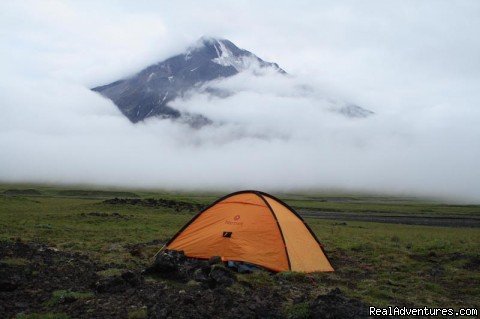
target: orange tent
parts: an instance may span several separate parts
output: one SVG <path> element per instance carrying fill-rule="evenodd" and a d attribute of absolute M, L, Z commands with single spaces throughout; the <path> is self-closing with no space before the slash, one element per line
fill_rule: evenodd
<path fill-rule="evenodd" d="M 285 203 L 271 195 L 257 191 L 240 191 L 221 198 L 193 218 L 166 244 L 166 249 L 173 250 L 181 250 L 189 257 L 207 259 L 213 256 L 219 256 L 225 261 L 241 261 L 261 266 L 274 271 L 323 272 L 334 271 L 322 248 L 322 246 L 312 231 L 299 215 Z"/>

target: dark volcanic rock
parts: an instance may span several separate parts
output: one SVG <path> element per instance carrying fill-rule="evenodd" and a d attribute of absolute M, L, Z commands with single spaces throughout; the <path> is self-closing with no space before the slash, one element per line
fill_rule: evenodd
<path fill-rule="evenodd" d="M 213 264 L 209 262 L 202 260 L 187 258 L 182 251 L 167 250 L 158 254 L 153 264 L 145 270 L 144 274 L 154 274 L 166 278 L 181 280 L 187 282 L 191 280 L 198 282 L 207 284 L 208 287 L 229 286 L 233 284 L 236 280 L 234 273 L 223 265 L 220 258 L 211 258 Z"/>
<path fill-rule="evenodd" d="M 218 264 L 212 266 L 209 276 L 215 283 L 215 284 L 223 286 L 228 286 L 232 285 L 235 281 L 235 277 L 232 272 L 223 266 Z"/>
<path fill-rule="evenodd" d="M 6 292 L 10 292 L 16 290 L 19 285 L 18 281 L 15 279 L 11 278 L 8 278 L 4 279 L 0 279 L 0 291 Z"/>
<path fill-rule="evenodd" d="M 357 319 L 372 318 L 374 317 L 369 316 L 369 306 L 361 301 L 355 299 L 351 299 L 345 296 L 343 292 L 338 287 L 329 292 L 328 294 L 317 297 L 310 305 L 311 318 L 318 319 L 327 319 L 348 318 Z M 379 316 L 375 318 L 389 318 L 391 317 Z"/>
<path fill-rule="evenodd" d="M 97 292 L 104 293 L 106 292 L 111 293 L 120 293 L 132 287 L 136 287 L 143 283 L 143 277 L 139 274 L 137 274 L 131 271 L 126 271 L 119 276 L 115 276 L 104 278 L 100 280 L 95 284 L 95 288 Z"/>
<path fill-rule="evenodd" d="M 0 262 L 0 291 L 3 292 L 9 292 L 13 291 L 18 288 L 19 284 L 20 286 L 21 279 L 19 275 L 15 273 L 15 269 L 4 264 Z"/>
<path fill-rule="evenodd" d="M 463 266 L 464 269 L 471 270 L 480 270 L 480 256 L 472 256 L 468 262 Z"/>
<path fill-rule="evenodd" d="M 169 208 L 173 209 L 178 212 L 183 211 L 189 211 L 193 212 L 198 211 L 204 208 L 204 205 L 187 202 L 174 200 L 164 199 L 154 199 L 152 198 L 142 199 L 118 198 L 114 198 L 103 201 L 104 203 L 114 205 L 135 205 L 149 207 L 162 207 Z"/>
<path fill-rule="evenodd" d="M 66 290 L 80 292 L 88 291 L 97 279 L 96 271 L 98 271 L 97 265 L 86 256 L 75 253 L 61 252 L 54 248 L 35 243 L 11 242 L 0 241 L 0 259 L 15 261 L 8 263 L 0 263 L 0 309 L 3 309 L 1 317 L 14 318 L 17 313 L 27 310 L 31 312 L 41 312 L 45 305 L 52 297 L 52 292 L 59 290 Z"/>
<path fill-rule="evenodd" d="M 121 278 L 126 282 L 129 284 L 134 287 L 139 285 L 143 282 L 144 278 L 139 274 L 129 270 L 127 270 L 121 274 Z"/>
<path fill-rule="evenodd" d="M 114 276 L 112 277 L 104 278 L 100 280 L 95 284 L 95 290 L 101 293 L 107 292 L 112 293 L 117 293 L 125 291 L 128 287 L 125 281 L 119 276 Z"/>
<path fill-rule="evenodd" d="M 97 273 L 114 266 L 96 263 L 85 255 L 56 250 L 44 245 L 29 243 L 0 241 L 0 259 L 10 261 L 0 263 L 0 282 L 7 282 L 11 287 L 0 292 L 0 318 L 16 318 L 19 313 L 64 313 L 71 318 L 200 318 L 297 318 L 307 312 L 310 318 L 368 318 L 368 306 L 361 301 L 346 297 L 340 290 L 334 290 L 311 301 L 312 289 L 317 288 L 309 281 L 279 281 L 282 276 L 271 276 L 272 282 L 248 284 L 241 277 L 237 283 L 235 273 L 226 268 L 220 263 L 211 265 L 205 260 L 196 260 L 187 258 L 180 252 L 167 251 L 157 259 L 156 264 L 161 265 L 160 269 L 172 271 L 172 263 L 176 263 L 175 271 L 163 273 L 166 279 L 153 277 L 146 281 L 138 270 L 125 271 L 120 275 L 101 279 Z M 89 294 L 89 297 L 83 298 L 74 294 L 68 295 L 59 302 L 52 303 L 52 293 L 59 290 Z M 301 313 L 286 311 L 285 304 L 304 304 Z M 193 285 L 185 284 L 188 282 L 199 283 Z"/>
<path fill-rule="evenodd" d="M 168 274 L 178 272 L 180 268 L 180 266 L 184 264 L 187 259 L 182 251 L 166 251 L 158 254 L 157 255 L 154 262 L 151 267 L 146 269 L 146 273 L 151 273 Z"/>
<path fill-rule="evenodd" d="M 208 277 L 208 271 L 210 270 L 209 268 L 205 269 L 199 268 L 201 269 L 197 269 L 193 272 L 192 279 L 198 282 L 206 282 L 209 280 Z"/>
<path fill-rule="evenodd" d="M 150 66 L 131 77 L 91 89 L 112 100 L 118 107 L 122 113 L 135 123 L 149 117 L 156 116 L 163 118 L 183 118 L 193 126 L 201 126 L 211 122 L 202 115 L 182 114 L 168 103 L 190 90 L 200 87 L 204 83 L 213 80 L 232 76 L 254 64 L 262 68 L 272 68 L 281 73 L 286 73 L 277 64 L 264 61 L 248 51 L 239 48 L 227 39 L 202 38 L 186 52 L 172 57 L 166 60 Z"/>

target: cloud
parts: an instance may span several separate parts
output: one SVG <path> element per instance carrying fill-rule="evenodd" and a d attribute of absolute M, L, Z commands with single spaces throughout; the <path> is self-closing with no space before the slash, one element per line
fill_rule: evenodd
<path fill-rule="evenodd" d="M 479 201 L 480 195 L 480 171 L 476 162 L 480 156 L 479 61 L 480 45 L 476 39 L 479 5 L 467 1 L 455 6 L 441 1 L 430 2 L 426 5 L 402 1 L 390 3 L 371 1 L 366 4 L 328 2 L 320 4 L 306 1 L 293 5 L 268 3 L 229 4 L 209 1 L 201 11 L 193 3 L 166 4 L 115 2 L 11 2 L 1 3 L 0 30 L 0 63 L 4 76 L 0 81 L 0 181 L 17 181 L 100 184 L 105 185 L 178 189 L 221 189 L 258 188 L 272 191 L 326 189 L 439 196 L 455 200 Z M 130 123 L 110 101 L 89 90 L 93 86 L 106 83 L 131 74 L 145 66 L 181 51 L 202 34 L 222 36 L 270 61 L 276 62 L 290 73 L 289 77 L 267 74 L 259 76 L 247 72 L 210 85 L 236 93 L 224 99 L 196 93 L 171 104 L 182 111 L 203 114 L 217 123 L 198 130 L 170 120 L 151 119 L 135 125 Z M 344 102 L 352 102 L 375 111 L 376 115 L 365 119 L 349 119 L 329 110 Z"/>

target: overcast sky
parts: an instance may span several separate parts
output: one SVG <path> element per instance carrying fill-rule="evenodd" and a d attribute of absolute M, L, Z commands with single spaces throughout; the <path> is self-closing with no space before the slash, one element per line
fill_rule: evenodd
<path fill-rule="evenodd" d="M 382 1 L 152 1 L 0 1 L 0 137 L 0 181 L 16 182 L 82 183 L 129 187 L 154 187 L 172 189 L 212 189 L 231 190 L 257 188 L 268 191 L 303 190 L 341 190 L 436 196 L 451 200 L 480 202 L 480 1 Z M 247 72 L 215 84 L 239 93 L 227 99 L 210 99 L 200 95 L 171 103 L 177 109 L 201 113 L 221 124 L 196 130 L 172 121 L 151 119 L 135 125 L 130 123 L 113 104 L 89 89 L 133 74 L 146 66 L 183 51 L 202 35 L 226 38 L 266 60 L 276 62 L 292 76 L 287 78 L 271 74 L 259 77 Z M 365 119 L 348 119 L 327 110 L 330 100 L 351 102 L 373 111 L 375 115 Z M 300 88 L 310 86 L 313 92 L 305 96 Z"/>

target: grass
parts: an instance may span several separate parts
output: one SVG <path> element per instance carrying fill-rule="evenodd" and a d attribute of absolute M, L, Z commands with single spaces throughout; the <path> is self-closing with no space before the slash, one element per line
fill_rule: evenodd
<path fill-rule="evenodd" d="M 308 277 L 310 276 L 303 273 L 290 271 L 284 271 L 286 272 L 281 272 L 276 274 L 277 278 L 281 280 L 283 280 L 294 283 L 309 282 L 310 278 Z"/>
<path fill-rule="evenodd" d="M 336 272 L 306 275 L 295 273 L 284 273 L 274 276 L 261 272 L 239 276 L 240 280 L 255 287 L 274 285 L 278 279 L 311 284 L 312 289 L 323 290 L 338 286 L 351 296 L 357 297 L 376 306 L 397 305 L 456 307 L 480 307 L 480 229 L 420 226 L 366 222 L 339 222 L 335 220 L 307 218 L 306 220 L 323 244 Z M 92 189 L 99 192 L 93 195 L 88 192 L 70 196 L 61 195 L 62 191 L 74 189 L 51 186 L 27 185 L 0 185 L 0 193 L 9 189 L 34 189 L 43 195 L 25 196 L 0 195 L 0 240 L 13 240 L 19 237 L 23 240 L 45 242 L 60 249 L 85 253 L 102 262 L 115 264 L 116 268 L 98 274 L 106 276 L 119 273 L 123 269 L 142 267 L 150 263 L 155 252 L 197 212 L 177 212 L 173 209 L 164 207 L 157 208 L 129 205 L 110 205 L 102 203 L 104 198 L 119 192 L 131 193 L 143 198 L 161 198 L 193 203 L 208 204 L 223 194 L 205 193 L 181 193 L 158 191 L 106 189 Z M 295 208 L 369 213 L 422 215 L 434 218 L 440 216 L 470 216 L 480 219 L 480 207 L 473 205 L 453 205 L 415 199 L 379 196 L 320 194 L 286 194 L 279 196 Z M 288 310 L 294 315 L 302 316 L 302 305 Z M 132 253 L 132 245 L 143 244 L 140 254 Z M 3 258 L 1 262 L 5 263 L 25 262 L 21 260 L 10 260 Z M 105 212 L 107 216 L 93 216 L 90 212 Z M 114 218 L 113 213 L 117 213 L 123 218 Z"/>
<path fill-rule="evenodd" d="M 4 264 L 10 266 L 24 266 L 28 264 L 29 262 L 28 260 L 24 258 L 19 258 L 5 257 L 1 259 L 0 260 L 0 264 Z"/>
<path fill-rule="evenodd" d="M 45 303 L 46 306 L 53 306 L 64 302 L 65 301 L 72 301 L 93 298 L 94 294 L 90 292 L 77 292 L 69 290 L 57 290 L 52 293 L 52 295 L 51 299 L 46 302 Z"/>
<path fill-rule="evenodd" d="M 121 258 L 128 262 L 130 257 L 122 252 L 124 245 L 151 241 L 156 239 L 165 240 L 171 236 L 186 222 L 192 217 L 188 214 L 179 214 L 167 209 L 155 209 L 137 206 L 118 207 L 102 204 L 100 200 L 69 198 L 56 198 L 52 197 L 29 199 L 31 198 L 0 196 L 0 239 L 10 239 L 14 237 L 21 237 L 22 239 L 46 242 L 61 249 L 88 252 L 105 262 L 118 261 L 119 253 Z M 91 216 L 87 214 L 94 211 L 111 212 L 117 212 L 122 215 L 128 215 L 130 219 L 119 219 L 108 217 Z"/>
<path fill-rule="evenodd" d="M 148 317 L 148 315 L 146 307 L 142 307 L 142 308 L 133 309 L 128 311 L 128 319 L 143 319 Z"/>
<path fill-rule="evenodd" d="M 97 274 L 101 277 L 105 277 L 118 276 L 122 274 L 125 270 L 125 269 L 110 268 L 105 270 L 97 272 Z"/>
<path fill-rule="evenodd" d="M 269 272 L 263 271 L 256 271 L 250 274 L 241 274 L 237 275 L 238 281 L 241 283 L 246 283 L 250 285 L 255 288 L 263 287 L 268 286 L 275 284 L 275 282 L 273 278 Z"/>
<path fill-rule="evenodd" d="M 338 271 L 330 280 L 347 290 L 353 295 L 378 305 L 400 304 L 442 306 L 480 305 L 480 272 L 466 269 L 465 265 L 480 255 L 480 230 L 473 228 L 453 228 L 354 222 L 349 222 L 343 226 L 338 226 L 334 223 L 315 220 L 309 220 L 309 224 L 327 248 L 327 252 Z"/>
<path fill-rule="evenodd" d="M 301 302 L 303 303 L 292 304 L 285 307 L 284 311 L 288 319 L 306 319 L 311 318 L 311 315 L 308 303 L 306 302 Z"/>

